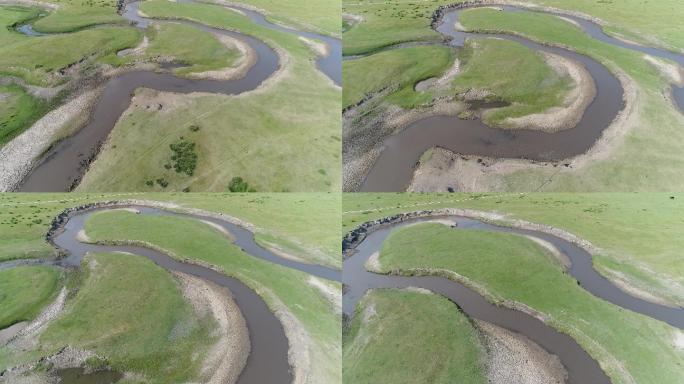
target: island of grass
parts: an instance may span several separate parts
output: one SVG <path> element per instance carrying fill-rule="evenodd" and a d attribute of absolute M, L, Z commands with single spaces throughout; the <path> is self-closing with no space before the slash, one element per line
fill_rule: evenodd
<path fill-rule="evenodd" d="M 485 369 L 486 365 L 485 350 L 471 321 L 451 302 L 445 298 L 419 289 L 404 290 L 374 290 L 367 292 L 357 307 L 354 317 L 343 335 L 343 381 L 351 383 L 377 383 L 381 382 L 406 383 L 428 382 L 433 383 L 486 383 Z"/>
<path fill-rule="evenodd" d="M 244 365 L 249 345 L 242 334 L 226 334 L 226 330 L 240 331 L 241 316 L 227 291 L 210 283 L 178 273 L 170 273 L 141 256 L 122 253 L 88 254 L 78 270 L 66 269 L 66 294 L 55 298 L 61 284 L 52 284 L 55 279 L 43 273 L 53 271 L 61 283 L 59 270 L 48 267 L 16 267 L 0 272 L 4 277 L 2 292 L 26 292 L 12 297 L 0 297 L 0 304 L 9 308 L 7 323 L 42 321 L 45 326 L 0 348 L 0 371 L 14 366 L 13 375 L 27 376 L 40 382 L 60 373 L 65 360 L 79 366 L 134 378 L 138 382 L 206 382 L 220 378 L 219 382 L 233 382 Z M 231 243 L 231 237 L 202 221 L 187 218 L 137 215 L 123 209 L 95 214 L 88 220 L 79 241 L 143 243 L 186 261 L 214 265 L 215 269 L 237 278 L 256 291 L 279 317 L 288 333 L 292 362 L 298 377 L 308 377 L 306 383 L 339 382 L 341 361 L 339 284 L 321 279 L 255 258 Z M 339 214 L 339 195 L 320 194 L 313 200 L 311 195 L 293 194 L 275 195 L 253 194 L 146 194 L 135 198 L 177 210 L 198 209 L 237 217 L 256 232 L 256 242 L 283 255 L 295 255 L 301 261 L 339 266 L 339 232 L 329 225 Z M 116 195 L 68 194 L 43 196 L 20 194 L 0 195 L 3 214 L 0 218 L 0 255 L 6 258 L 55 256 L 55 250 L 44 240 L 52 219 L 65 208 L 101 201 L 112 201 Z M 215 314 L 217 299 L 228 315 L 229 326 Z M 44 363 L 36 367 L 33 363 L 44 357 Z M 48 314 L 35 319 L 41 310 Z"/>
<path fill-rule="evenodd" d="M 177 95 L 168 93 L 140 92 L 133 100 L 131 107 L 117 123 L 102 151 L 78 187 L 79 191 L 139 190 L 144 191 L 228 191 L 232 180 L 238 176 L 255 191 L 318 191 L 339 189 L 340 178 L 339 163 L 339 115 L 340 89 L 315 67 L 316 53 L 304 42 L 292 34 L 272 30 L 252 22 L 245 16 L 217 5 L 173 3 L 162 1 L 146 1 L 140 8 L 151 17 L 194 20 L 211 26 L 242 31 L 263 40 L 279 51 L 282 68 L 256 91 L 237 96 L 199 95 Z M 171 155 L 168 146 L 182 137 L 191 140 L 196 144 L 197 166 L 192 176 L 165 168 Z M 161 111 L 148 105 L 164 105 Z M 147 183 L 162 178 L 166 183 Z M 191 130 L 194 125 L 201 128 L 195 131 Z"/>
<path fill-rule="evenodd" d="M 36 317 L 43 307 L 55 297 L 62 282 L 62 273 L 56 268 L 41 266 L 23 266 L 0 271 L 0 309 L 0 330 L 20 322 L 31 320 Z"/>
<path fill-rule="evenodd" d="M 681 373 L 682 356 L 673 340 L 680 334 L 679 330 L 664 323 L 620 308 L 597 298 L 582 289 L 573 278 L 563 272 L 563 266 L 541 246 L 519 235 L 464 229 L 455 230 L 442 224 L 426 223 L 395 230 L 384 243 L 380 253 L 378 267 L 379 271 L 411 275 L 415 273 L 441 275 L 470 285 L 494 303 L 514 302 L 521 303 L 544 315 L 547 324 L 572 336 L 595 359 L 615 383 L 629 383 L 633 380 L 644 383 L 676 382 Z"/>

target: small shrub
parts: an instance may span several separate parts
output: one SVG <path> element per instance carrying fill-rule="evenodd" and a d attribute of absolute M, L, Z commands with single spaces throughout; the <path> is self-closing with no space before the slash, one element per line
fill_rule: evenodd
<path fill-rule="evenodd" d="M 189 130 L 193 132 L 196 132 L 200 130 L 201 129 L 200 126 L 196 125 L 192 124 L 194 125 L 189 126 Z"/>
<path fill-rule="evenodd" d="M 230 182 L 228 188 L 230 192 L 255 192 L 257 191 L 253 188 L 249 187 L 249 184 L 240 177 L 233 177 Z"/>
<path fill-rule="evenodd" d="M 152 180 L 149 180 L 145 181 L 145 184 L 150 187 L 152 187 L 154 185 L 154 181 Z"/>
<path fill-rule="evenodd" d="M 170 148 L 174 154 L 170 157 L 174 163 L 173 167 L 177 173 L 184 173 L 190 176 L 192 176 L 196 167 L 198 155 L 195 150 L 195 143 L 187 141 L 181 139 L 181 141 L 171 144 L 170 143 Z"/>
<path fill-rule="evenodd" d="M 160 178 L 156 179 L 157 184 L 161 186 L 162 188 L 166 188 L 169 184 L 164 178 Z"/>

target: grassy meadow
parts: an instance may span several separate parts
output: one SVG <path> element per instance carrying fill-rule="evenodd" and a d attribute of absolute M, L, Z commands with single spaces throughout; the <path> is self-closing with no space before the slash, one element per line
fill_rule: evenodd
<path fill-rule="evenodd" d="M 570 335 L 597 360 L 614 383 L 676 383 L 681 377 L 681 366 L 684 362 L 684 354 L 674 340 L 681 331 L 662 322 L 625 310 L 595 297 L 581 288 L 573 278 L 563 272 L 559 263 L 552 260 L 543 247 L 521 236 L 503 233 L 490 233 L 474 230 L 455 230 L 441 224 L 427 223 L 395 230 L 383 245 L 379 256 L 380 269 L 385 272 L 396 271 L 410 275 L 414 269 L 431 268 L 438 274 L 442 271 L 452 271 L 476 285 L 489 300 L 495 303 L 510 301 L 522 303 L 548 316 L 546 323 Z"/>
<path fill-rule="evenodd" d="M 329 299 L 310 283 L 307 274 L 264 261 L 250 256 L 231 244 L 224 235 L 206 224 L 185 218 L 142 216 L 127 212 L 118 211 L 96 214 L 86 224 L 86 232 L 92 241 L 104 241 L 108 242 L 125 241 L 141 242 L 151 244 L 164 250 L 176 258 L 205 263 L 214 266 L 227 275 L 237 278 L 260 294 L 273 311 L 279 310 L 282 305 L 298 320 L 310 338 L 307 348 L 311 359 L 311 374 L 308 382 L 340 382 L 340 336 L 339 332 L 340 316 L 334 309 Z M 342 289 L 338 283 L 329 283 L 331 288 L 337 290 Z"/>
<path fill-rule="evenodd" d="M 359 304 L 349 329 L 343 334 L 343 382 L 360 384 L 381 382 L 404 383 L 430 382 L 435 384 L 456 382 L 474 384 L 487 382 L 485 375 L 485 350 L 472 323 L 450 300 L 427 291 L 385 289 L 368 291 Z"/>
<path fill-rule="evenodd" d="M 340 196 L 336 194 L 262 194 L 258 193 L 242 194 L 229 193 L 225 194 L 168 193 L 86 194 L 75 193 L 63 194 L 19 194 L 9 193 L 0 195 L 0 261 L 25 258 L 45 258 L 54 256 L 54 250 L 44 239 L 54 217 L 66 208 L 101 201 L 140 199 L 173 203 L 182 208 L 193 208 L 222 213 L 243 219 L 256 227 L 256 241 L 266 246 L 273 245 L 302 259 L 334 267 L 341 268 L 339 233 L 337 227 L 340 215 Z"/>
<path fill-rule="evenodd" d="M 23 266 L 0 271 L 0 309 L 0 330 L 19 322 L 31 320 L 37 316 L 45 305 L 55 297 L 62 282 L 62 274 L 57 268 L 42 266 Z"/>
<path fill-rule="evenodd" d="M 172 3 L 165 1 L 150 1 L 142 4 L 141 9 L 152 17 L 171 19 L 182 18 L 193 20 L 212 26 L 242 31 L 265 41 L 270 45 L 285 50 L 288 57 L 283 72 L 261 89 L 236 96 L 200 95 L 193 97 L 185 96 L 160 112 L 133 106 L 117 124 L 103 150 L 79 186 L 78 191 L 206 191 L 219 192 L 228 191 L 232 180 L 240 176 L 255 191 L 334 191 L 340 188 L 340 154 L 339 109 L 341 90 L 315 68 L 314 51 L 295 36 L 258 26 L 240 14 L 214 5 Z M 182 137 L 196 143 L 197 167 L 193 175 L 189 176 L 164 167 L 172 154 L 168 147 Z M 165 179 L 166 185 L 155 183 L 157 179 Z M 189 129 L 194 125 L 201 128 L 195 132 Z"/>

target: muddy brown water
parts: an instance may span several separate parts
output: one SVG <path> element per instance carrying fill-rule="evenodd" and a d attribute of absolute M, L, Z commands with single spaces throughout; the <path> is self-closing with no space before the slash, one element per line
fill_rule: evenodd
<path fill-rule="evenodd" d="M 119 372 L 107 370 L 100 370 L 92 372 L 86 372 L 86 370 L 82 368 L 68 368 L 66 369 L 57 370 L 57 375 L 60 384 L 113 384 L 118 382 L 123 378 L 123 374 Z"/>
<path fill-rule="evenodd" d="M 367 271 L 364 265 L 371 255 L 380 251 L 385 240 L 394 229 L 439 218 L 453 220 L 456 225 L 455 230 L 462 228 L 486 231 L 511 233 L 535 237 L 550 242 L 570 259 L 571 265 L 568 271 L 580 284 L 586 290 L 595 296 L 619 306 L 666 322 L 680 329 L 684 329 L 684 308 L 672 308 L 648 302 L 630 295 L 614 285 L 593 269 L 591 255 L 581 248 L 565 240 L 542 232 L 497 226 L 472 219 L 455 216 L 436 216 L 436 217 L 413 219 L 393 224 L 388 224 L 369 233 L 353 250 L 353 254 L 344 261 L 343 283 L 345 287 L 343 295 L 343 313 L 352 318 L 358 302 L 368 289 L 420 287 L 445 296 L 458 305 L 468 316 L 489 322 L 526 336 L 551 353 L 557 355 L 568 372 L 568 383 L 610 383 L 609 379 L 594 359 L 571 337 L 548 326 L 538 319 L 520 311 L 494 305 L 489 302 L 481 295 L 467 287 L 452 280 L 436 276 L 410 277 L 377 274 Z"/>
<path fill-rule="evenodd" d="M 210 27 L 200 23 L 183 20 L 176 21 L 205 31 L 230 36 L 241 40 L 250 45 L 256 53 L 257 59 L 254 65 L 243 78 L 232 80 L 207 80 L 179 78 L 169 73 L 159 73 L 151 71 L 138 71 L 128 72 L 114 78 L 105 84 L 103 92 L 94 109 L 87 124 L 75 134 L 57 143 L 46 152 L 16 190 L 24 192 L 58 192 L 69 191 L 76 187 L 123 112 L 128 108 L 135 90 L 142 87 L 162 91 L 180 93 L 202 92 L 231 95 L 238 94 L 255 89 L 278 70 L 280 64 L 278 56 L 274 50 L 263 42 L 253 37 L 236 32 Z M 313 33 L 298 31 L 270 23 L 257 12 L 241 9 L 255 23 L 280 31 L 323 41 L 328 45 L 331 54 L 317 59 L 317 67 L 337 84 L 341 83 L 341 43 L 339 39 Z M 139 2 L 132 2 L 127 4 L 122 16 L 141 28 L 146 28 L 151 20 L 138 15 Z M 18 30 L 28 32 L 33 30 L 22 26 Z"/>
<path fill-rule="evenodd" d="M 587 152 L 594 144 L 624 106 L 623 99 L 623 90 L 619 81 L 606 67 L 590 57 L 560 48 L 543 45 L 524 38 L 503 34 L 488 34 L 460 32 L 454 28 L 462 8 L 446 11 L 436 30 L 449 39 L 452 46 L 462 47 L 466 38 L 496 37 L 518 42 L 534 50 L 554 53 L 582 62 L 596 82 L 597 96 L 585 111 L 580 121 L 574 128 L 554 133 L 549 133 L 533 130 L 506 130 L 489 127 L 480 120 L 462 120 L 453 116 L 435 116 L 426 118 L 413 123 L 400 132 L 385 139 L 381 153 L 369 171 L 360 188 L 363 192 L 382 192 L 405 191 L 409 184 L 420 156 L 427 150 L 436 146 L 448 149 L 458 154 L 500 158 L 515 158 L 539 161 L 553 161 L 558 162 Z M 599 25 L 577 17 L 565 16 L 579 23 L 583 30 L 593 38 L 611 44 L 672 60 L 684 66 L 684 56 L 661 49 L 626 43 L 605 34 Z M 684 88 L 673 87 L 673 97 L 677 105 L 684 111 Z M 518 12 L 524 9 L 508 6 L 501 6 L 505 12 Z M 412 43 L 408 42 L 385 49 L 394 49 Z"/>
<path fill-rule="evenodd" d="M 94 213 L 120 208 L 132 208 L 144 215 L 183 217 L 212 222 L 230 232 L 234 239 L 234 244 L 250 255 L 289 268 L 293 268 L 314 276 L 341 282 L 341 271 L 326 267 L 299 262 L 283 258 L 262 247 L 255 242 L 253 233 L 242 227 L 216 217 L 174 212 L 143 206 L 118 204 L 105 207 L 83 209 L 70 214 L 67 222 L 56 231 L 52 241 L 55 246 L 67 252 L 67 256 L 61 259 L 41 262 L 65 268 L 79 268 L 86 253 L 101 253 L 124 252 L 145 257 L 166 270 L 189 274 L 229 289 L 245 320 L 248 328 L 251 350 L 245 367 L 239 376 L 238 383 L 242 384 L 267 383 L 290 383 L 292 379 L 288 358 L 288 342 L 281 323 L 258 294 L 239 280 L 225 275 L 205 267 L 176 260 L 159 251 L 139 246 L 118 246 L 87 244 L 77 241 L 78 232 L 83 230 L 86 222 Z M 0 263 L 0 270 L 17 266 L 22 261 L 14 261 L 10 263 Z M 100 383 L 95 377 L 82 383 Z M 36 264 L 36 261 L 27 260 L 26 263 Z"/>

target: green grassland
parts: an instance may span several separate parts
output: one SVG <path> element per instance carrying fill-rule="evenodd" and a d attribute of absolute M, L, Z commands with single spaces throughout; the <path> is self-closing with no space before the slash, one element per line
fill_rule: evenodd
<path fill-rule="evenodd" d="M 485 89 L 491 91 L 494 98 L 511 103 L 508 107 L 497 108 L 484 116 L 484 121 L 490 125 L 502 126 L 502 121 L 509 117 L 517 117 L 542 112 L 563 102 L 565 94 L 569 89 L 570 83 L 569 78 L 560 76 L 549 67 L 541 55 L 519 43 L 497 39 L 470 39 L 464 48 L 458 54 L 463 70 L 452 81 L 453 92 L 460 93 L 473 89 Z"/>
<path fill-rule="evenodd" d="M 614 383 L 677 383 L 681 377 L 681 367 L 684 362 L 684 355 L 673 340 L 679 332 L 675 327 L 620 308 L 595 297 L 582 289 L 573 278 L 563 272 L 559 264 L 551 261 L 542 247 L 521 236 L 502 233 L 490 233 L 474 230 L 455 230 L 440 224 L 421 224 L 396 230 L 392 233 L 383 246 L 379 259 L 383 272 L 400 271 L 407 274 L 417 268 L 430 268 L 455 272 L 484 289 L 488 298 L 497 303 L 507 300 L 523 303 L 548 316 L 547 324 L 571 335 L 598 361 Z"/>
<path fill-rule="evenodd" d="M 240 218 L 256 226 L 256 241 L 265 245 L 274 245 L 302 259 L 334 267 L 341 268 L 339 234 L 340 194 L 302 194 L 298 193 L 278 194 L 203 194 L 187 193 L 85 194 L 76 193 L 62 194 L 13 194 L 0 194 L 0 261 L 23 258 L 42 258 L 54 256 L 54 250 L 44 239 L 54 217 L 67 208 L 99 201 L 135 199 L 164 201 L 176 204 L 181 208 L 194 208 L 223 213 Z"/>
<path fill-rule="evenodd" d="M 502 121 L 509 117 L 517 117 L 540 112 L 561 104 L 570 85 L 570 80 L 557 74 L 546 63 L 542 56 L 519 43 L 497 39 L 470 39 L 464 48 L 454 54 L 452 49 L 440 45 L 403 48 L 386 51 L 358 59 L 344 62 L 345 87 L 343 91 L 343 106 L 348 107 L 381 90 L 389 93 L 382 100 L 406 109 L 428 104 L 438 97 L 453 97 L 473 89 L 486 90 L 492 93 L 489 98 L 510 103 L 508 107 L 497 108 L 484 116 L 485 123 L 503 127 Z M 415 91 L 415 84 L 430 77 L 439 77 L 451 66 L 455 58 L 459 58 L 461 71 L 451 82 L 446 90 Z"/>
<path fill-rule="evenodd" d="M 341 188 L 339 110 L 341 91 L 315 68 L 314 52 L 295 36 L 261 27 L 238 13 L 213 5 L 172 3 L 165 1 L 150 1 L 142 4 L 142 10 L 151 17 L 192 19 L 214 27 L 235 29 L 252 35 L 286 51 L 290 58 L 285 72 L 265 90 L 252 92 L 235 97 L 214 95 L 186 97 L 181 105 L 162 112 L 136 108 L 118 122 L 103 150 L 79 186 L 78 191 L 107 191 L 126 190 L 153 191 L 189 189 L 193 191 L 227 191 L 233 178 L 240 177 L 257 191 L 335 191 Z M 171 156 L 169 145 L 178 141 L 182 137 L 196 144 L 197 168 L 192 176 L 164 168 Z M 169 183 L 165 189 L 158 183 L 147 182 L 163 178 Z M 193 132 L 188 129 L 192 125 L 200 126 L 200 130 Z"/>
<path fill-rule="evenodd" d="M 0 147 L 7 143 L 36 121 L 47 109 L 47 103 L 42 100 L 31 95 L 25 91 L 22 87 L 15 85 L 9 85 L 5 86 L 0 86 Z"/>
<path fill-rule="evenodd" d="M 144 53 L 148 59 L 163 58 L 173 58 L 176 63 L 186 64 L 186 67 L 174 70 L 179 76 L 190 73 L 208 71 L 232 66 L 241 54 L 235 49 L 229 49 L 209 33 L 187 25 L 172 23 L 159 23 L 159 28 L 150 28 L 150 44 Z"/>
<path fill-rule="evenodd" d="M 48 2 L 59 6 L 56 10 L 52 12 L 46 17 L 36 21 L 33 28 L 37 31 L 46 33 L 69 32 L 100 24 L 123 24 L 128 23 L 124 18 L 117 14 L 116 5 L 116 0 L 52 0 Z"/>
<path fill-rule="evenodd" d="M 407 41 L 437 41 L 442 37 L 430 28 L 430 18 L 438 6 L 461 2 L 450 0 L 436 0 L 420 2 L 408 2 L 401 0 L 392 0 L 380 2 L 375 0 L 343 0 L 342 4 L 343 12 L 362 16 L 365 20 L 344 34 L 345 54 L 355 54 L 369 52 L 384 46 Z M 578 11 L 601 19 L 607 23 L 605 28 L 606 32 L 622 36 L 647 44 L 657 44 L 680 51 L 684 50 L 684 32 L 679 27 L 679 21 L 684 15 L 684 10 L 678 0 L 649 1 L 633 0 L 609 1 L 580 0 L 576 1 L 552 0 L 533 0 L 530 4 L 550 6 L 571 11 Z"/>
<path fill-rule="evenodd" d="M 347 232 L 362 222 L 398 213 L 447 207 L 465 208 L 498 212 L 509 216 L 561 228 L 589 241 L 601 249 L 601 253 L 593 255 L 594 266 L 606 276 L 623 275 L 634 286 L 680 305 L 684 305 L 684 264 L 681 257 L 684 241 L 680 235 L 684 230 L 682 215 L 684 211 L 684 197 L 679 194 L 630 194 L 626 193 L 596 194 L 540 194 L 344 194 L 343 206 L 343 231 Z"/>
<path fill-rule="evenodd" d="M 2 351 L 0 351 L 0 369 L 28 360 L 34 360 L 39 357 L 53 354 L 66 345 L 92 351 L 105 358 L 110 367 L 123 372 L 132 371 L 145 377 L 145 382 L 153 383 L 184 382 L 198 378 L 203 357 L 213 340 L 209 333 L 215 326 L 214 320 L 209 317 L 198 318 L 189 303 L 185 302 L 179 287 L 170 274 L 150 261 L 138 256 L 126 254 L 97 254 L 86 257 L 81 272 L 73 272 L 72 283 L 76 293 L 67 302 L 64 314 L 49 324 L 47 329 L 39 336 L 38 348 L 18 355 L 6 350 L 6 361 L 2 361 Z"/>
<path fill-rule="evenodd" d="M 113 54 L 122 49 L 134 46 L 141 40 L 141 34 L 137 29 L 129 27 L 107 27 L 84 30 L 73 33 L 36 37 L 25 36 L 12 30 L 12 26 L 36 18 L 41 11 L 39 9 L 13 6 L 0 6 L 0 22 L 4 27 L 0 29 L 0 75 L 17 76 L 32 84 L 44 86 L 50 86 L 58 84 L 65 80 L 54 73 L 86 58 L 92 61 Z"/>
<path fill-rule="evenodd" d="M 393 102 L 405 107 L 427 102 L 432 99 L 431 94 L 416 92 L 413 87 L 418 81 L 441 75 L 453 63 L 454 55 L 451 49 L 443 46 L 418 46 L 382 52 L 359 59 L 343 62 L 344 87 L 343 92 L 343 107 L 346 108 L 359 102 L 368 96 L 383 90 L 394 91 L 385 98 L 389 102 Z"/>
<path fill-rule="evenodd" d="M 647 45 L 656 44 L 675 50 L 684 51 L 684 31 L 679 26 L 679 21 L 684 15 L 684 10 L 678 0 L 667 0 L 649 1 L 631 0 L 609 1 L 577 0 L 570 1 L 558 0 L 536 0 L 533 2 L 541 5 L 554 7 L 571 11 L 578 11 L 603 20 L 608 24 L 603 29 L 608 33 L 634 40 Z"/>
<path fill-rule="evenodd" d="M 215 266 L 225 274 L 238 278 L 262 296 L 272 310 L 277 310 L 281 302 L 298 320 L 312 341 L 308 346 L 311 362 L 311 382 L 320 382 L 333 383 L 340 382 L 340 336 L 339 331 L 340 315 L 336 314 L 327 298 L 308 282 L 307 274 L 258 259 L 244 253 L 237 247 L 228 242 L 224 235 L 203 223 L 185 218 L 142 216 L 127 212 L 108 212 L 95 215 L 86 224 L 86 232 L 93 241 L 133 241 L 149 243 L 162 248 L 177 258 L 197 261 Z M 340 284 L 335 284 L 337 289 L 341 289 Z"/>
<path fill-rule="evenodd" d="M 357 384 L 385 382 L 402 383 L 487 383 L 484 373 L 485 351 L 470 320 L 450 300 L 434 294 L 407 290 L 372 290 L 367 293 L 358 306 L 350 327 L 343 335 L 343 381 Z"/>
<path fill-rule="evenodd" d="M 5 328 L 18 322 L 32 320 L 55 295 L 61 282 L 62 273 L 56 268 L 40 266 L 23 266 L 0 271 L 0 309 L 0 329 Z"/>
<path fill-rule="evenodd" d="M 339 0 L 318 0 L 314 1 L 302 0 L 291 0 L 287 1 L 269 0 L 240 0 L 235 3 L 256 7 L 266 12 L 268 19 L 274 23 L 292 26 L 298 29 L 303 29 L 328 35 L 336 36 L 340 36 L 340 26 L 341 10 Z"/>
<path fill-rule="evenodd" d="M 386 46 L 398 43 L 412 41 L 438 41 L 442 39 L 441 35 L 430 28 L 430 18 L 439 5 L 452 2 L 447 1 L 417 2 L 390 1 L 386 2 L 347 0 L 343 0 L 342 5 L 343 12 L 363 17 L 363 21 L 344 33 L 343 42 L 343 55 L 351 55 L 368 53 Z"/>
<path fill-rule="evenodd" d="M 611 156 L 607 159 L 594 162 L 579 169 L 570 169 L 559 172 L 555 169 L 534 169 L 517 172 L 502 178 L 507 190 L 530 190 L 530 185 L 543 185 L 543 190 L 573 191 L 658 190 L 677 190 L 681 188 L 681 178 L 677 177 L 684 164 L 677 142 L 684 140 L 684 133 L 680 128 L 684 122 L 684 118 L 669 101 L 663 101 L 663 92 L 668 92 L 669 85 L 653 66 L 645 61 L 642 54 L 593 40 L 574 26 L 552 16 L 526 12 L 511 13 L 499 12 L 487 9 L 464 11 L 461 22 L 465 27 L 480 30 L 500 30 L 521 34 L 534 40 L 549 44 L 566 46 L 597 59 L 613 71 L 621 71 L 635 81 L 637 90 L 635 122 L 625 123 L 633 126 L 622 141 L 617 144 Z"/>

